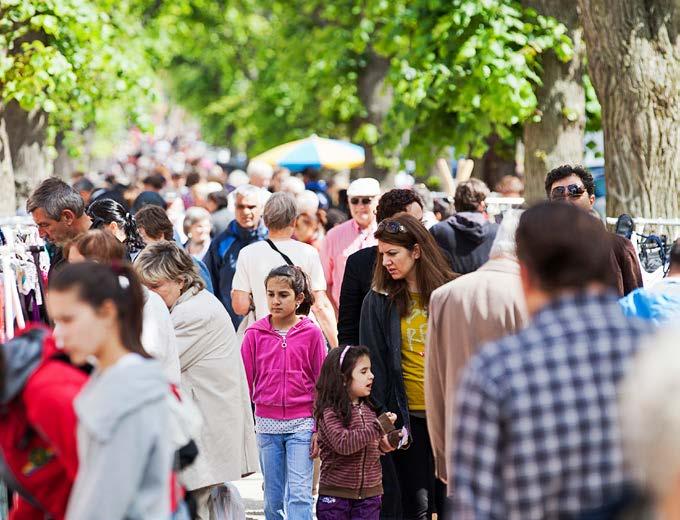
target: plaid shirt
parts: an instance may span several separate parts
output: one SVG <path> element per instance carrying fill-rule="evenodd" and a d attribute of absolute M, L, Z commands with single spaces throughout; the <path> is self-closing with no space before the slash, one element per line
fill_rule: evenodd
<path fill-rule="evenodd" d="M 547 520 L 576 516 L 620 497 L 630 480 L 623 465 L 618 426 L 617 387 L 645 329 L 642 324 L 624 317 L 613 294 L 581 295 L 558 298 L 539 311 L 528 327 L 516 334 L 486 345 L 470 362 L 465 370 L 458 396 L 453 453 L 452 519 Z"/>

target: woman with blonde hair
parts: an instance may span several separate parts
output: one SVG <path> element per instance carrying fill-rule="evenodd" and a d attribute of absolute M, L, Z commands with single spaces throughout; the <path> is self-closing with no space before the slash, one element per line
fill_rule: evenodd
<path fill-rule="evenodd" d="M 257 471 L 257 455 L 248 388 L 235 332 L 228 314 L 220 302 L 206 288 L 190 255 L 175 243 L 162 241 L 145 247 L 134 263 L 143 283 L 163 299 L 169 310 L 177 339 L 181 369 L 181 386 L 184 394 L 191 397 L 201 412 L 204 421 L 197 443 L 199 454 L 194 463 L 182 473 L 182 481 L 197 504 L 197 519 L 209 519 L 209 500 L 212 489 L 226 481 L 238 480 L 243 475 Z"/>
<path fill-rule="evenodd" d="M 410 444 L 409 450 L 398 450 L 383 457 L 384 514 L 388 517 L 394 516 L 401 517 L 399 502 L 405 519 L 427 519 L 433 511 L 443 516 L 444 485 L 435 478 L 434 459 L 425 417 L 425 398 L 424 389 L 427 323 L 429 299 L 433 291 L 455 277 L 435 240 L 419 220 L 404 212 L 380 222 L 375 235 L 378 240 L 378 254 L 373 280 L 373 287 L 363 301 L 360 324 L 360 343 L 369 348 L 374 379 L 371 398 L 378 408 L 378 413 L 392 411 L 397 413 L 397 427 L 403 427 L 403 441 Z"/>

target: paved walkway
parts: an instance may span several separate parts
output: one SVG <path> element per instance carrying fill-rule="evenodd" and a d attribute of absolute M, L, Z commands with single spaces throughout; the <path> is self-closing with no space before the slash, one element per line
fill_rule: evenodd
<path fill-rule="evenodd" d="M 234 482 L 244 502 L 246 511 L 246 520 L 265 520 L 264 514 L 263 493 L 262 485 L 263 481 L 262 475 L 258 473 L 236 482 Z"/>

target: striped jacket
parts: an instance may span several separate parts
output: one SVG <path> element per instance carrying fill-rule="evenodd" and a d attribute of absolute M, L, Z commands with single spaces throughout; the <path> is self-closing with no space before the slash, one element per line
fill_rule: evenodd
<path fill-rule="evenodd" d="M 384 415 L 377 419 L 375 412 L 365 403 L 352 406 L 352 414 L 349 427 L 344 426 L 341 416 L 328 407 L 324 412 L 322 421 L 318 425 L 318 441 L 320 450 L 321 466 L 319 494 L 329 496 L 353 499 L 360 499 L 383 495 L 379 442 L 382 436 L 395 428 Z"/>

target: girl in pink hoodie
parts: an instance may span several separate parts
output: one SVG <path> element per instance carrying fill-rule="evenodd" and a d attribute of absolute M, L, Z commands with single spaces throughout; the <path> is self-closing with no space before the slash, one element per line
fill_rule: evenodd
<path fill-rule="evenodd" d="M 264 478 L 265 496 L 265 515 L 267 520 L 284 519 L 284 509 L 288 519 L 311 520 L 313 507 L 312 487 L 313 463 L 309 455 L 314 423 L 313 414 L 314 390 L 326 353 L 326 344 L 321 330 L 306 316 L 314 300 L 305 275 L 298 267 L 282 266 L 271 271 L 265 281 L 270 315 L 256 322 L 246 330 L 241 349 L 251 398 L 255 405 L 256 429 L 260 462 Z"/>

